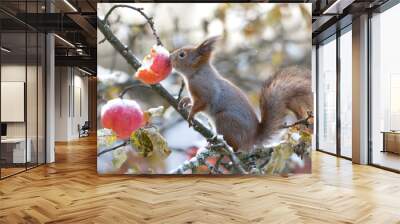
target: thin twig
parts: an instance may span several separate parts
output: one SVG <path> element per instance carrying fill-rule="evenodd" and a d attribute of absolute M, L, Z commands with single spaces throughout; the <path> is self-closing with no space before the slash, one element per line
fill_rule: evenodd
<path fill-rule="evenodd" d="M 137 87 L 141 87 L 150 88 L 150 86 L 146 84 L 140 83 L 136 83 L 134 84 L 129 86 L 125 88 L 124 89 L 119 95 L 119 98 L 121 98 L 121 100 L 126 93 L 128 91 Z"/>
<path fill-rule="evenodd" d="M 266 158 L 268 159 L 264 159 L 266 160 L 263 162 L 258 166 L 259 170 L 263 170 L 265 166 L 269 163 L 270 159 L 270 157 Z"/>
<path fill-rule="evenodd" d="M 286 124 L 282 125 L 282 128 L 288 128 L 296 126 L 301 124 L 306 126 L 307 127 L 312 124 L 309 121 L 309 120 L 314 117 L 313 116 L 312 112 L 307 112 L 308 116 L 305 118 L 301 119 L 297 121 L 292 124 L 288 125 Z"/>
<path fill-rule="evenodd" d="M 204 161 L 204 163 L 207 167 L 209 171 L 209 174 L 218 174 L 218 172 L 219 171 L 215 170 L 215 166 L 208 162 L 209 161 Z"/>
<path fill-rule="evenodd" d="M 264 162 L 261 163 L 258 167 L 259 170 L 263 170 L 265 166 L 269 163 L 271 159 L 271 155 L 269 155 L 265 158 Z M 272 155 L 272 150 L 271 153 Z"/>
<path fill-rule="evenodd" d="M 219 166 L 220 166 L 222 161 L 224 157 L 224 155 L 220 155 L 215 164 L 214 168 L 216 172 L 221 172 L 219 170 Z"/>
<path fill-rule="evenodd" d="M 233 149 L 219 136 L 216 136 L 207 140 L 214 145 L 209 146 L 211 149 L 215 149 L 214 150 L 219 148 L 223 150 L 223 151 L 228 157 L 232 162 L 235 168 L 238 172 L 243 174 L 247 174 L 247 172 L 243 167 L 241 162 L 235 154 Z"/>
<path fill-rule="evenodd" d="M 101 44 L 105 42 L 106 40 L 106 38 L 104 38 L 97 43 L 100 44 Z"/>
<path fill-rule="evenodd" d="M 111 151 L 113 151 L 119 148 L 127 145 L 128 143 L 128 141 L 126 141 L 122 142 L 122 143 L 115 146 L 111 148 L 107 149 L 104 150 L 97 154 L 97 157 L 101 156 L 101 155 Z"/>
<path fill-rule="evenodd" d="M 250 170 L 250 173 L 253 174 L 258 174 L 260 173 L 256 165 L 256 158 L 255 158 L 251 156 L 249 159 L 248 166 L 248 170 Z"/>
<path fill-rule="evenodd" d="M 104 38 L 97 43 L 100 44 L 104 43 L 104 42 L 108 39 Z M 120 20 L 120 15 L 118 15 L 117 20 L 113 23 L 118 23 Z M 110 22 L 107 20 L 106 23 L 108 26 L 111 26 Z"/>
<path fill-rule="evenodd" d="M 118 8 L 128 8 L 134 10 L 138 12 L 146 19 L 148 24 L 149 24 L 155 38 L 156 38 L 157 44 L 163 46 L 162 42 L 161 42 L 160 38 L 157 34 L 154 24 L 153 18 L 148 16 L 147 14 L 142 11 L 144 10 L 143 8 L 139 8 L 127 5 L 114 5 L 106 14 L 103 20 L 107 25 L 108 18 L 113 11 Z"/>

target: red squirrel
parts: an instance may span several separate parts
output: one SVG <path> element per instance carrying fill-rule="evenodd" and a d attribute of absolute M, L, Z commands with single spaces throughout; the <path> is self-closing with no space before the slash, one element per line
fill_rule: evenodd
<path fill-rule="evenodd" d="M 179 103 L 180 108 L 187 107 L 192 103 L 188 119 L 189 125 L 195 114 L 201 111 L 207 111 L 207 114 L 214 120 L 218 134 L 221 134 L 227 142 L 235 151 L 242 150 L 249 150 L 254 145 L 262 143 L 267 140 L 280 129 L 284 124 L 284 120 L 290 110 L 293 112 L 299 120 L 307 116 L 307 112 L 312 111 L 311 75 L 309 70 L 292 67 L 281 70 L 267 79 L 263 85 L 260 96 L 260 102 L 261 120 L 259 120 L 255 111 L 244 92 L 232 83 L 221 76 L 211 63 L 211 55 L 219 37 L 210 37 L 194 48 L 189 46 L 175 50 L 171 55 L 171 62 L 176 71 L 182 74 L 190 92 L 190 97 L 183 98 Z"/>

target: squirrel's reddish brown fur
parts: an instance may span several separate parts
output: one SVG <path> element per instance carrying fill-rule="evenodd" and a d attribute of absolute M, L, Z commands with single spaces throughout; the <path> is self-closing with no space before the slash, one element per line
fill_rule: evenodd
<path fill-rule="evenodd" d="M 226 79 L 221 76 L 216 69 L 212 66 L 210 58 L 218 37 L 212 37 L 207 39 L 199 45 L 195 47 L 185 47 L 175 50 L 171 55 L 172 66 L 183 75 L 189 90 L 191 98 L 183 98 L 179 104 L 182 106 L 192 100 L 192 106 L 189 116 L 189 123 L 197 112 L 206 111 L 215 122 L 218 133 L 223 135 L 228 144 L 232 146 L 235 150 L 249 150 L 253 145 L 261 143 L 270 138 L 276 131 L 280 130 L 289 111 L 292 111 L 298 119 L 307 118 L 307 112 L 312 110 L 311 74 L 309 70 L 292 67 L 284 69 L 271 76 L 264 84 L 261 92 L 260 99 L 261 121 L 258 118 L 246 95 L 236 86 Z"/>

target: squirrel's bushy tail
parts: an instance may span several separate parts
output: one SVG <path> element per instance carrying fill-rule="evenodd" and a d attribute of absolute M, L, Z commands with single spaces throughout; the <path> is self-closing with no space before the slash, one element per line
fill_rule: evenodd
<path fill-rule="evenodd" d="M 258 130 L 257 141 L 260 142 L 267 140 L 279 130 L 281 129 L 284 124 L 284 120 L 290 110 L 297 116 L 297 119 L 307 118 L 307 112 L 312 111 L 313 105 L 313 98 L 311 86 L 311 72 L 306 69 L 302 69 L 295 67 L 289 67 L 278 72 L 265 81 L 260 98 L 261 122 L 259 125 Z"/>

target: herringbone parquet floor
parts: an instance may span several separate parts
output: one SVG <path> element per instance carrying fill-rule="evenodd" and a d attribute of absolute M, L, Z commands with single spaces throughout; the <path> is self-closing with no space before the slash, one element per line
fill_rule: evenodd
<path fill-rule="evenodd" d="M 313 175 L 298 175 L 287 178 L 279 177 L 159 177 L 105 176 L 99 177 L 96 173 L 96 139 L 92 137 L 77 142 L 57 146 L 57 163 L 40 167 L 7 179 L 0 181 L 0 223 L 153 223 L 330 223 L 400 223 L 400 175 L 371 167 L 354 165 L 348 161 L 317 152 L 313 153 Z"/>

